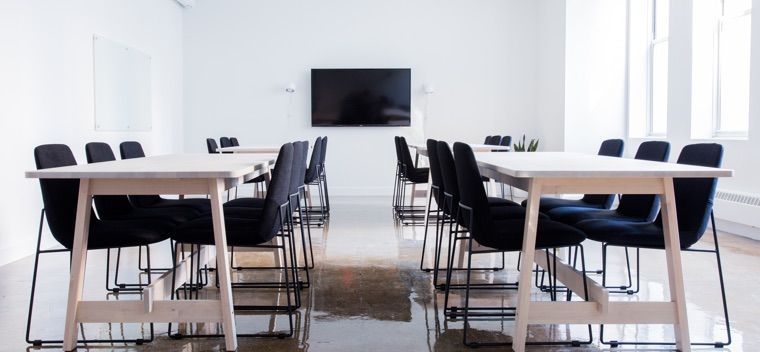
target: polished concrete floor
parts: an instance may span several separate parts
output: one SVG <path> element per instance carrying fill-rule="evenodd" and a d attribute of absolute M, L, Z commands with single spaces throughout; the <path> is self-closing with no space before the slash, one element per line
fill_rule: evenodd
<path fill-rule="evenodd" d="M 463 322 L 443 319 L 443 295 L 431 289 L 431 274 L 418 270 L 424 228 L 394 225 L 387 198 L 353 198 L 333 197 L 332 219 L 326 228 L 312 231 L 317 266 L 311 273 L 312 287 L 303 291 L 304 305 L 295 317 L 296 333 L 292 339 L 239 338 L 240 351 L 471 351 L 462 344 Z M 721 233 L 720 237 L 726 273 L 733 343 L 722 351 L 760 351 L 760 305 L 756 304 L 760 290 L 760 281 L 752 274 L 760 265 L 760 242 Z M 684 259 L 691 336 L 694 342 L 726 340 L 714 255 L 686 252 Z M 0 267 L 0 317 L 0 351 L 35 350 L 23 340 L 33 260 L 29 258 Z M 68 255 L 53 254 L 43 257 L 32 331 L 32 338 L 60 338 L 65 311 Z M 155 340 L 140 346 L 128 345 L 88 346 L 95 351 L 223 351 L 224 343 L 222 338 L 173 339 L 167 337 L 167 324 L 154 324 Z M 623 294 L 613 295 L 618 300 L 662 300 L 668 297 L 664 254 L 660 251 L 641 251 L 641 292 L 633 297 Z M 104 289 L 105 252 L 89 254 L 85 299 L 139 299 L 135 294 L 106 295 Z M 605 340 L 668 340 L 673 334 L 669 326 L 605 326 Z M 87 338 L 149 338 L 149 324 L 84 324 L 82 331 Z M 529 328 L 530 341 L 546 340 L 559 341 L 588 339 L 587 326 L 533 325 Z M 284 316 L 239 314 L 237 318 L 238 333 L 254 333 L 287 330 L 289 320 Z M 513 326 L 512 321 L 473 321 L 471 338 L 490 342 L 509 341 Z M 261 304 L 283 299 L 283 295 L 271 289 L 240 289 L 234 293 L 237 304 Z M 473 304 L 509 306 L 513 302 L 516 290 L 499 290 L 473 294 Z M 516 279 L 516 254 L 507 254 L 505 271 L 475 274 L 476 281 L 507 282 Z M 560 346 L 530 346 L 529 351 L 596 351 L 610 348 L 599 342 L 599 326 L 593 326 L 593 343 L 579 348 Z M 624 257 L 621 249 L 611 249 L 609 282 L 625 282 Z M 172 333 L 218 333 L 219 327 L 215 324 L 174 325 Z M 124 254 L 122 279 L 136 279 L 136 250 Z M 170 259 L 168 245 L 157 245 L 152 249 L 154 266 L 166 266 Z M 237 254 L 236 261 L 243 264 L 271 262 L 271 255 L 262 253 Z M 587 266 L 591 270 L 600 267 L 600 247 L 591 243 L 586 245 Z M 250 281 L 274 274 L 246 271 L 233 274 L 235 280 Z M 501 262 L 501 258 L 482 254 L 475 265 L 493 265 Z M 211 286 L 199 292 L 201 297 L 214 297 L 217 291 Z M 550 296 L 534 289 L 534 300 L 548 300 Z M 713 244 L 707 236 L 700 245 L 708 249 Z M 460 296 L 456 294 L 451 297 L 453 304 L 460 303 Z M 500 348 L 482 348 L 482 350 L 509 350 L 509 346 Z M 655 346 L 639 346 L 643 348 L 664 350 Z"/>

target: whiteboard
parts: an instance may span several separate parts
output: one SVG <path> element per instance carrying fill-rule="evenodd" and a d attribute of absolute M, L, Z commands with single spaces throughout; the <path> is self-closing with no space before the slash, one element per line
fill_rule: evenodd
<path fill-rule="evenodd" d="M 150 56 L 138 50 L 123 45 L 100 36 L 94 35 L 93 40 L 94 70 L 94 93 L 95 129 L 99 131 L 150 131 L 152 127 L 151 76 L 151 60 Z"/>

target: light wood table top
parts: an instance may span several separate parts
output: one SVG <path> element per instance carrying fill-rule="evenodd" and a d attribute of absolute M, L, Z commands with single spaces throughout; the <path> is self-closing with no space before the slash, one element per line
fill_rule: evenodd
<path fill-rule="evenodd" d="M 539 177 L 640 177 L 644 178 L 661 177 L 733 177 L 733 170 L 662 162 L 565 152 L 514 152 L 512 153 L 481 153 L 476 156 L 479 166 L 508 176 L 520 178 Z"/>
<path fill-rule="evenodd" d="M 238 178 L 261 171 L 274 163 L 274 156 L 222 154 L 174 154 L 96 163 L 28 171 L 25 174 L 27 178 L 78 178 L 134 178 L 147 179 L 168 178 L 175 179 L 198 178 Z"/>

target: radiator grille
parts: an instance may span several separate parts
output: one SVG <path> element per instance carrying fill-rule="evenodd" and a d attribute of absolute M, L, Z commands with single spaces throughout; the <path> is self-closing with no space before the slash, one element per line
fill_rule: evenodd
<path fill-rule="evenodd" d="M 718 190 L 716 195 L 716 199 L 739 204 L 754 206 L 760 207 L 760 195 L 756 194 L 746 193 L 728 190 Z"/>

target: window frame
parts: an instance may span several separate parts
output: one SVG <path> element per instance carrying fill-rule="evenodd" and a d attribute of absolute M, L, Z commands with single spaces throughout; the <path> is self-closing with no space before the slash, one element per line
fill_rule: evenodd
<path fill-rule="evenodd" d="M 664 133 L 654 132 L 653 128 L 654 123 L 654 53 L 656 45 L 661 44 L 666 46 L 669 45 L 669 29 L 666 31 L 667 35 L 660 37 L 657 36 L 657 1 L 663 0 L 649 0 L 649 11 L 647 20 L 650 21 L 647 27 L 649 31 L 648 35 L 649 41 L 647 49 L 647 71 L 646 94 L 646 108 L 647 114 L 645 131 L 648 137 L 666 137 L 667 133 L 667 112 L 665 118 L 666 129 Z M 667 25 L 670 22 L 668 17 Z M 666 83 L 670 81 L 666 78 Z M 668 58 L 670 54 L 668 51 Z M 667 85 L 665 89 L 667 90 Z"/>
<path fill-rule="evenodd" d="M 748 137 L 749 131 L 749 126 L 744 130 L 721 130 L 721 101 L 722 103 L 721 86 L 721 39 L 724 23 L 728 20 L 736 20 L 746 16 L 752 16 L 752 7 L 741 12 L 741 13 L 725 15 L 725 0 L 720 0 L 721 9 L 721 13 L 715 26 L 715 47 L 714 51 L 713 85 L 712 138 L 744 138 Z"/>

